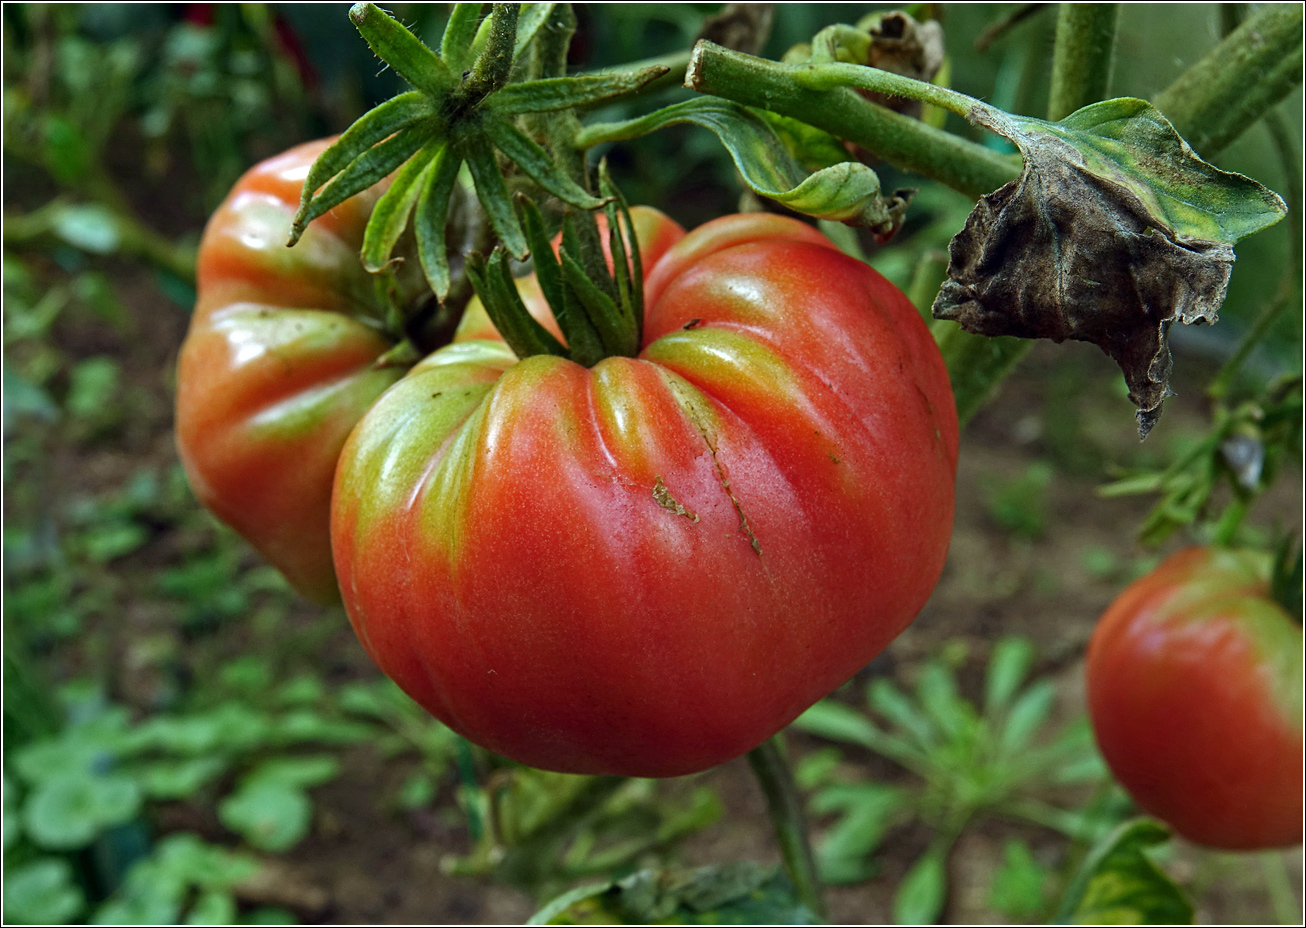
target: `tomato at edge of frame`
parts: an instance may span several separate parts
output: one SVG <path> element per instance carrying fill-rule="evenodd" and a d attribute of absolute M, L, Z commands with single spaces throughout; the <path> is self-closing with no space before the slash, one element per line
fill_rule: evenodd
<path fill-rule="evenodd" d="M 1249 850 L 1299 845 L 1303 839 L 1303 631 L 1270 596 L 1268 555 L 1212 548 L 1190 548 L 1171 555 L 1160 566 L 1125 589 L 1103 614 L 1090 643 L 1087 660 L 1088 703 L 1099 746 L 1113 773 L 1140 806 L 1195 843 L 1227 850 Z"/>
<path fill-rule="evenodd" d="M 375 366 L 396 340 L 385 333 L 385 308 L 359 258 L 365 226 L 388 180 L 354 196 L 312 222 L 293 249 L 285 245 L 308 169 L 331 138 L 300 145 L 255 166 L 242 176 L 207 223 L 197 257 L 197 304 L 179 357 L 176 408 L 177 447 L 191 486 L 201 502 L 260 551 L 302 595 L 320 603 L 339 600 L 329 543 L 330 492 L 340 448 L 364 411 L 403 374 L 403 368 Z M 404 298 L 415 298 L 423 289 L 414 259 L 399 279 Z"/>
<path fill-rule="evenodd" d="M 346 609 L 361 641 L 382 670 L 440 720 L 478 744 L 533 767 L 578 773 L 671 777 L 712 767 L 756 747 L 875 657 L 915 616 L 939 580 L 952 526 L 958 428 L 947 372 L 926 326 L 902 292 L 800 221 L 751 213 L 718 219 L 684 236 L 646 271 L 644 344 L 638 358 L 609 357 L 589 369 L 552 355 L 516 359 L 500 341 L 460 341 L 426 357 L 363 417 L 341 456 L 332 508 L 333 545 Z"/>

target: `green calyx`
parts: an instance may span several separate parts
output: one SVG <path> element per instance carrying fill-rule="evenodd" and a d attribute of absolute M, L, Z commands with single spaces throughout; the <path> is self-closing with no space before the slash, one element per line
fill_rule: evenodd
<path fill-rule="evenodd" d="M 600 189 L 605 198 L 606 243 L 611 265 L 605 257 L 603 235 L 592 211 L 569 210 L 563 220 L 560 247 L 555 255 L 540 209 L 528 198 L 519 195 L 520 222 L 533 257 L 536 279 L 566 341 L 565 346 L 529 313 L 511 277 L 505 247 L 496 248 L 488 260 L 477 254 L 468 255 L 468 274 L 493 324 L 520 359 L 537 353 L 566 357 L 588 368 L 608 356 L 634 357 L 641 347 L 643 314 L 643 271 L 632 221 L 626 203 L 611 182 L 604 163 L 600 168 Z"/>
<path fill-rule="evenodd" d="M 412 223 L 421 268 L 432 290 L 443 302 L 452 289 L 445 227 L 455 187 L 465 165 L 495 235 L 510 255 L 523 260 L 531 249 L 513 203 L 513 188 L 534 182 L 535 187 L 577 209 L 594 210 L 605 204 L 560 167 L 554 154 L 518 124 L 530 114 L 592 106 L 634 91 L 667 72 L 665 65 L 569 78 L 562 75 L 553 46 L 568 42 L 575 23 L 558 4 L 496 4 L 482 19 L 483 4 L 457 4 L 451 13 L 438 54 L 375 4 L 358 2 L 348 15 L 375 54 L 414 87 L 367 112 L 319 157 L 308 174 L 288 243 L 294 246 L 309 223 L 351 197 L 391 176 L 389 187 L 377 203 L 366 230 L 361 257 L 368 271 L 379 274 L 392 263 L 395 246 Z M 506 163 L 516 164 L 517 173 L 505 169 Z"/>

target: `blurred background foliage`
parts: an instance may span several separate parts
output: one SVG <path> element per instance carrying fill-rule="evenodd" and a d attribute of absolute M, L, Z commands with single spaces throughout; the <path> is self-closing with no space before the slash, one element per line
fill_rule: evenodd
<path fill-rule="evenodd" d="M 524 919 L 538 900 L 588 875 L 622 879 L 642 866 L 701 855 L 757 856 L 768 829 L 737 814 L 754 787 L 739 770 L 685 782 L 613 781 L 528 771 L 475 749 L 426 716 L 370 667 L 339 609 L 320 611 L 297 600 L 278 575 L 195 504 L 171 444 L 172 367 L 194 297 L 194 250 L 206 217 L 245 168 L 298 142 L 334 132 L 405 86 L 374 59 L 347 19 L 348 4 L 7 4 L 3 7 L 4 229 L 4 909 L 6 922 Z M 828 878 L 848 883 L 847 912 L 862 913 L 884 880 L 883 916 L 1044 918 L 1074 861 L 1073 843 L 1128 814 L 1083 741 L 1072 671 L 1097 611 L 1115 589 L 1155 560 L 1129 543 L 1142 518 L 1138 504 L 1093 500 L 1094 486 L 1124 467 L 1162 487 L 1170 464 L 1212 440 L 1199 402 L 1174 409 L 1145 446 L 1137 446 L 1122 382 L 1106 357 L 1069 347 L 1036 355 L 966 436 L 953 564 L 925 617 L 884 657 L 829 702 L 796 739 Z M 953 86 L 1015 112 L 1043 114 L 1056 13 L 1049 4 L 979 49 L 975 40 L 1018 5 L 915 4 L 914 13 L 942 20 Z M 742 192 L 727 154 L 710 134 L 681 126 L 605 152 L 628 199 L 660 207 L 688 227 L 739 208 Z M 1219 40 L 1219 5 L 1124 4 L 1112 94 L 1152 97 Z M 1302 251 L 1293 218 L 1241 243 L 1220 325 L 1173 332 L 1179 368 L 1206 375 L 1229 355 Z M 580 5 L 573 65 L 596 69 L 687 49 L 715 4 Z M 923 255 L 944 249 L 973 204 L 953 192 L 878 164 L 884 187 L 921 186 L 902 232 L 888 246 L 859 242 L 875 267 L 906 289 Z M 420 853 L 423 880 L 441 874 L 481 887 L 472 903 L 437 880 L 415 901 L 352 908 L 331 893 L 334 839 L 353 870 L 382 885 L 402 878 L 376 862 Z M 1267 918 L 1297 919 L 1282 857 L 1251 879 L 1223 858 L 1179 855 L 1191 888 L 1215 887 Z M 1008 696 L 1034 700 L 1022 736 L 1051 750 L 1045 770 L 1015 772 L 1013 751 L 996 747 L 1009 708 L 983 701 L 985 676 L 1020 653 Z M 1265 123 L 1257 123 L 1217 160 L 1285 195 L 1300 180 L 1300 152 L 1286 162 Z M 1232 391 L 1250 397 L 1276 376 L 1301 372 L 1301 313 L 1284 312 Z M 891 6 L 779 4 L 765 55 L 774 59 L 827 25 Z M 867 705 L 901 728 L 918 718 L 942 729 L 936 750 L 906 768 L 874 724 Z M 947 892 L 947 862 L 972 854 L 968 828 L 999 849 L 975 893 Z M 395 4 L 390 9 L 430 43 L 439 39 L 445 4 Z M 1004 802 L 1052 816 L 1047 828 L 993 829 Z M 675 89 L 593 114 L 617 120 L 690 94 Z M 1300 506 L 1300 494 L 1244 532 L 1265 543 Z M 1302 138 L 1301 89 L 1277 108 L 1290 138 Z M 1007 144 L 949 116 L 948 128 L 1000 149 Z M 1043 657 L 1024 638 L 994 645 L 1002 629 L 1035 637 Z M 517 896 L 487 896 L 487 880 L 512 887 Z M 1300 425 L 1300 392 L 1282 415 Z"/>

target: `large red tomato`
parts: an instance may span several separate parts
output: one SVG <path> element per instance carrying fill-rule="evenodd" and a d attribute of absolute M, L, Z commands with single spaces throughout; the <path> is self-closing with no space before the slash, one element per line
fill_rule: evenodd
<path fill-rule="evenodd" d="M 1103 615 L 1089 646 L 1087 672 L 1089 707 L 1098 743 L 1112 771 L 1143 809 L 1165 821 L 1186 838 L 1211 847 L 1240 850 L 1297 845 L 1303 840 L 1303 640 L 1301 628 L 1269 597 L 1269 559 L 1247 552 L 1193 547 L 1175 554 L 1125 590 Z"/>
<path fill-rule="evenodd" d="M 573 772 L 669 776 L 705 769 L 756 747 L 875 656 L 910 622 L 930 594 L 944 564 L 953 513 L 958 424 L 945 368 L 925 325 L 902 293 L 800 221 L 757 213 L 719 219 L 689 234 L 648 265 L 643 347 L 637 358 L 609 357 L 589 369 L 551 355 L 516 359 L 500 341 L 465 340 L 427 356 L 363 417 L 341 456 L 332 507 L 333 548 L 344 601 L 361 641 L 382 669 L 439 719 L 489 749 L 537 767 Z"/>
<path fill-rule="evenodd" d="M 324 602 L 338 597 L 330 554 L 329 510 L 332 482 L 340 448 L 361 415 L 404 371 L 375 363 L 395 342 L 385 331 L 386 309 L 359 258 L 364 228 L 381 190 L 375 187 L 345 202 L 312 223 L 295 248 L 285 244 L 308 168 L 330 140 L 304 144 L 254 167 L 242 177 L 208 223 L 198 253 L 198 300 L 179 362 L 176 426 L 180 457 L 199 500 L 253 544 L 306 596 Z"/>

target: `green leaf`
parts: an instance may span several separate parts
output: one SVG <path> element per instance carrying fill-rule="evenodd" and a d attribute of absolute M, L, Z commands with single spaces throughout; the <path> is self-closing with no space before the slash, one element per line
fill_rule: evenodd
<path fill-rule="evenodd" d="M 553 3 L 524 3 L 521 8 L 517 25 L 516 38 L 512 57 L 515 63 L 520 58 L 527 47 L 553 14 L 557 4 Z"/>
<path fill-rule="evenodd" d="M 950 669 L 938 661 L 931 661 L 921 668 L 916 687 L 917 699 L 935 725 L 943 732 L 946 738 L 954 740 L 962 737 L 974 729 L 976 718 L 973 707 L 958 695 L 955 677 Z"/>
<path fill-rule="evenodd" d="M 466 161 L 474 182 L 477 196 L 485 210 L 491 224 L 503 245 L 511 255 L 519 260 L 525 260 L 529 251 L 503 176 L 493 153 L 488 146 L 470 145 L 461 152 Z"/>
<path fill-rule="evenodd" d="M 932 846 L 911 867 L 898 885 L 893 901 L 893 918 L 895 924 L 909 925 L 934 924 L 942 912 L 947 893 L 946 872 L 946 854 L 938 846 Z"/>
<path fill-rule="evenodd" d="M 97 776 L 85 771 L 71 771 L 57 774 L 37 785 L 27 798 L 23 808 L 23 821 L 27 834 L 38 846 L 54 850 L 69 850 L 85 846 L 106 828 L 129 821 L 138 814 L 141 804 L 141 790 L 136 782 L 122 775 Z"/>
<path fill-rule="evenodd" d="M 580 924 L 567 918 L 569 911 L 583 902 L 611 891 L 617 885 L 610 881 L 574 888 L 549 901 L 527 920 L 526 925 L 530 926 L 560 924 Z"/>
<path fill-rule="evenodd" d="M 1279 197 L 1245 176 L 1223 172 L 1198 158 L 1159 112 L 1146 101 L 1124 98 L 1093 104 L 1056 123 L 1009 115 L 976 101 L 969 111 L 970 120 L 1012 140 L 1022 152 L 1021 177 L 982 198 L 949 246 L 949 274 L 933 305 L 934 318 L 955 321 L 971 334 L 1088 341 L 1097 345 L 1119 364 L 1134 404 L 1140 436 L 1145 437 L 1160 416 L 1172 365 L 1168 336 L 1172 324 L 1214 323 L 1225 296 L 1234 259 L 1233 242 L 1280 220 L 1287 210 Z"/>
<path fill-rule="evenodd" d="M 394 248 L 407 226 L 409 218 L 429 176 L 434 169 L 434 161 L 449 144 L 443 140 L 433 140 L 410 158 L 397 173 L 389 188 L 377 202 L 367 223 L 360 256 L 364 267 L 369 273 L 380 273 L 390 265 Z"/>
<path fill-rule="evenodd" d="M 620 325 L 622 315 L 616 302 L 594 283 L 571 253 L 564 249 L 559 257 L 564 278 L 569 288 L 569 295 L 574 295 L 598 334 L 606 355 L 634 356 L 638 352 L 637 333 L 633 326 Z"/>
<path fill-rule="evenodd" d="M 532 925 L 561 924 L 816 924 L 820 922 L 795 896 L 792 886 L 778 868 L 766 868 L 749 860 L 693 870 L 643 870 L 614 883 L 577 888 L 549 902 L 526 923 Z"/>
<path fill-rule="evenodd" d="M 581 74 L 573 77 L 551 78 L 509 84 L 486 97 L 483 106 L 507 117 L 526 113 L 549 112 L 579 107 L 591 107 L 636 91 L 669 71 L 668 67 L 657 65 L 630 72 Z"/>
<path fill-rule="evenodd" d="M 118 218 L 109 208 L 96 204 L 81 205 L 66 205 L 56 211 L 51 220 L 54 234 L 68 244 L 87 252 L 100 255 L 109 254 L 117 250 L 122 237 Z"/>
<path fill-rule="evenodd" d="M 985 714 L 990 716 L 1005 710 L 1033 665 L 1035 654 L 1034 645 L 1024 637 L 1009 636 L 1001 639 L 995 645 L 988 664 L 985 686 Z"/>
<path fill-rule="evenodd" d="M 448 146 L 440 148 L 435 156 L 433 168 L 425 175 L 416 208 L 415 229 L 419 259 L 429 285 L 440 300 L 447 298 L 451 284 L 446 241 L 446 225 L 450 199 L 463 160 Z"/>
<path fill-rule="evenodd" d="M 133 769 L 132 774 L 140 784 L 146 795 L 153 799 L 176 800 L 191 798 L 204 786 L 218 777 L 229 767 L 229 760 L 224 757 L 202 757 L 182 760 L 157 761 Z"/>
<path fill-rule="evenodd" d="M 52 422 L 58 417 L 59 411 L 57 405 L 42 388 L 19 376 L 13 369 L 13 365 L 5 365 L 3 372 L 3 393 L 0 399 L 3 405 L 3 435 L 8 436 L 15 423 L 22 417 L 28 417 L 41 422 Z"/>
<path fill-rule="evenodd" d="M 523 225 L 531 251 L 536 279 L 551 309 L 566 341 L 569 354 L 572 359 L 586 366 L 604 356 L 604 348 L 597 331 L 576 295 L 566 283 L 559 258 L 554 252 L 539 209 L 530 199 L 523 197 L 521 201 Z"/>
<path fill-rule="evenodd" d="M 79 363 L 72 369 L 69 390 L 65 403 L 70 414 L 79 419 L 90 419 L 103 415 L 107 408 L 112 408 L 120 381 L 120 369 L 118 363 L 110 357 L 93 357 Z"/>
<path fill-rule="evenodd" d="M 528 175 L 547 191 L 570 205 L 582 209 L 591 210 L 602 206 L 604 201 L 595 197 L 566 175 L 545 149 L 509 121 L 487 113 L 481 118 L 481 127 L 493 144 Z"/>
<path fill-rule="evenodd" d="M 425 772 L 419 771 L 410 775 L 401 786 L 396 800 L 399 807 L 408 810 L 423 808 L 429 806 L 436 796 L 437 790 L 434 780 Z"/>
<path fill-rule="evenodd" d="M 874 749 L 880 733 L 874 724 L 861 713 L 841 703 L 828 699 L 817 702 L 794 721 L 793 725 L 803 731 L 823 738 L 855 744 Z"/>
<path fill-rule="evenodd" d="M 808 175 L 770 124 L 751 109 L 724 99 L 703 96 L 658 110 L 643 117 L 619 123 L 591 126 L 582 132 L 577 143 L 585 147 L 604 142 L 636 138 L 669 125 L 689 123 L 714 132 L 730 154 L 749 189 L 805 215 L 866 226 L 884 237 L 892 233 L 906 208 L 906 200 L 899 196 L 883 197 L 878 176 L 862 163 L 848 160 Z"/>
<path fill-rule="evenodd" d="M 3 829 L 3 848 L 7 851 L 16 845 L 22 839 L 22 829 L 20 821 L 20 792 L 6 772 L 3 776 L 3 815 L 0 815 L 0 825 Z"/>
<path fill-rule="evenodd" d="M 455 3 L 452 9 L 442 38 L 440 55 L 451 71 L 460 75 L 474 59 L 474 53 L 472 49 L 484 5 L 479 3 Z"/>
<path fill-rule="evenodd" d="M 412 86 L 427 95 L 438 97 L 453 87 L 459 81 L 441 59 L 398 21 L 371 3 L 357 3 L 349 10 L 350 19 L 376 55 Z"/>
<path fill-rule="evenodd" d="M 998 738 L 999 750 L 1003 755 L 1016 756 L 1028 748 L 1035 734 L 1048 720 L 1056 698 L 1055 686 L 1048 680 L 1040 680 L 1029 687 L 1016 701 L 1006 718 Z"/>
<path fill-rule="evenodd" d="M 302 188 L 300 204 L 293 221 L 288 244 L 295 245 L 309 222 L 382 178 L 406 159 L 407 154 L 390 163 L 397 137 L 405 139 L 397 150 L 407 149 L 409 154 L 417 150 L 427 139 L 411 144 L 421 123 L 435 114 L 431 100 L 419 92 L 413 91 L 399 95 L 369 111 L 352 124 L 340 137 L 320 154 L 309 169 Z M 328 184 L 364 157 L 371 155 L 370 164 L 374 170 L 379 156 L 374 153 L 386 145 L 391 146 L 381 158 L 381 165 L 390 164 L 370 182 L 359 185 L 357 171 L 349 184 Z M 371 176 L 365 171 L 363 177 Z"/>
<path fill-rule="evenodd" d="M 504 250 L 497 246 L 488 263 L 474 253 L 467 256 L 466 270 L 491 319 L 509 347 L 521 357 L 537 354 L 551 354 L 567 358 L 567 349 L 527 311 L 509 273 Z"/>
<path fill-rule="evenodd" d="M 1013 919 L 1024 920 L 1032 919 L 1042 911 L 1050 872 L 1035 860 L 1027 844 L 1018 840 L 1009 840 L 1005 843 L 1003 864 L 994 876 L 987 901 L 991 908 Z"/>
<path fill-rule="evenodd" d="M 182 832 L 170 834 L 158 843 L 150 856 L 136 863 L 112 898 L 95 912 L 92 922 L 99 924 L 176 924 L 181 919 L 183 904 L 195 891 L 199 891 L 198 901 L 189 914 L 188 924 L 210 920 L 228 923 L 234 919 L 217 917 L 230 914 L 223 902 L 215 897 L 229 894 L 231 888 L 255 874 L 260 867 L 253 858 L 207 843 L 193 833 Z"/>
<path fill-rule="evenodd" d="M 326 695 L 326 689 L 320 677 L 313 673 L 304 673 L 289 680 L 279 686 L 276 691 L 275 700 L 279 705 L 288 706 L 300 706 L 311 705 L 321 702 Z"/>
<path fill-rule="evenodd" d="M 11 869 L 6 868 L 3 881 L 3 915 L 5 924 L 69 924 L 84 909 L 85 901 L 82 891 L 76 884 L 71 865 L 64 858 L 39 858 Z"/>
<path fill-rule="evenodd" d="M 1199 158 L 1152 103 L 1136 98 L 1116 98 L 1084 107 L 1056 123 L 1005 114 L 993 118 L 995 129 L 1023 149 L 1049 137 L 1068 144 L 1082 158 L 1085 171 L 1127 189 L 1145 203 L 1151 216 L 1166 224 L 1180 241 L 1215 241 L 1232 243 L 1282 220 L 1287 210 L 1281 197 L 1245 176 L 1221 170 Z"/>
<path fill-rule="evenodd" d="M 923 712 L 890 680 L 878 677 L 868 686 L 868 701 L 872 709 L 880 713 L 901 731 L 910 736 L 922 750 L 927 751 L 938 743 L 940 734 L 929 716 Z"/>
<path fill-rule="evenodd" d="M 236 923 L 238 912 L 236 902 L 230 893 L 221 891 L 207 891 L 200 895 L 184 920 L 185 925 L 228 925 Z"/>
<path fill-rule="evenodd" d="M 810 804 L 811 811 L 818 816 L 841 811 L 845 814 L 823 837 L 816 849 L 816 862 L 822 882 L 833 884 L 859 882 L 873 876 L 874 868 L 869 858 L 902 812 L 910 806 L 911 796 L 906 790 L 874 783 L 829 786 L 815 795 Z"/>
<path fill-rule="evenodd" d="M 1146 818 L 1123 823 L 1092 849 L 1064 895 L 1057 917 L 1058 923 L 1085 924 L 1192 924 L 1194 914 L 1192 906 L 1178 886 L 1147 857 L 1146 849 L 1169 840 L 1169 831 L 1161 824 Z"/>
<path fill-rule="evenodd" d="M 340 762 L 336 757 L 329 755 L 282 757 L 263 761 L 247 778 L 252 781 L 281 783 L 299 788 L 309 788 L 323 784 L 334 779 L 339 775 L 341 768 Z"/>
<path fill-rule="evenodd" d="M 88 559 L 96 563 L 106 563 L 135 551 L 147 542 L 151 534 L 146 528 L 133 522 L 111 522 L 106 524 L 93 526 L 79 536 L 79 541 Z"/>
<path fill-rule="evenodd" d="M 375 734 L 375 728 L 370 725 L 350 720 L 341 720 L 324 716 L 313 710 L 301 709 L 288 712 L 273 722 L 271 740 L 278 744 L 286 745 L 310 742 L 337 745 L 350 744 L 365 740 Z"/>
<path fill-rule="evenodd" d="M 303 790 L 290 783 L 274 779 L 251 778 L 234 794 L 224 799 L 218 806 L 218 816 L 223 825 L 240 834 L 255 848 L 272 853 L 280 853 L 289 850 L 308 834 L 312 818 L 312 802 Z"/>

